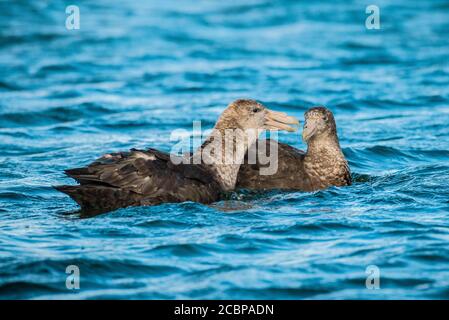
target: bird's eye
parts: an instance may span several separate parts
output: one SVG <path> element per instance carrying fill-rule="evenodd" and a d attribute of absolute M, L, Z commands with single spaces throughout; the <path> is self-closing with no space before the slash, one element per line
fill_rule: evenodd
<path fill-rule="evenodd" d="M 258 112 L 262 110 L 259 108 L 253 108 L 252 111 L 253 113 L 257 113 Z"/>
<path fill-rule="evenodd" d="M 326 116 L 323 116 L 322 119 L 323 121 L 327 121 L 328 120 Z"/>

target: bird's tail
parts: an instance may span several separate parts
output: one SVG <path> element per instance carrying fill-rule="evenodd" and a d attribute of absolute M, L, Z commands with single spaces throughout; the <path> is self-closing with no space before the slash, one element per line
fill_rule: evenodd
<path fill-rule="evenodd" d="M 116 188 L 94 185 L 63 185 L 59 186 L 54 186 L 55 189 L 68 195 L 80 206 L 82 211 L 88 211 L 103 212 L 112 211 L 122 207 L 136 205 L 135 200 L 129 193 L 129 192 Z"/>

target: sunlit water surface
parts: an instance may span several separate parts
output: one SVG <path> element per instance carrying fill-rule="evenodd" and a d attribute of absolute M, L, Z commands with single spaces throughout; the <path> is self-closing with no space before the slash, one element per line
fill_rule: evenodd
<path fill-rule="evenodd" d="M 366 30 L 365 1 L 306 3 L 262 0 L 234 1 L 77 1 L 81 11 L 81 30 L 65 29 L 65 7 L 74 1 L 0 1 L 0 298 L 60 298 L 64 299 L 105 298 L 242 298 L 305 299 L 449 298 L 449 5 L 443 1 L 376 1 L 381 9 L 381 30 Z M 187 203 L 125 209 L 87 219 L 68 214 L 78 208 L 67 196 L 52 189 L 52 185 L 74 183 L 62 174 L 64 169 L 84 165 L 106 152 L 149 147 L 171 150 L 170 132 L 176 128 L 190 129 L 194 120 L 202 120 L 204 129 L 211 128 L 226 104 L 239 97 L 252 97 L 277 110 L 282 110 L 302 118 L 307 107 L 323 103 L 335 113 L 341 144 L 353 171 L 354 186 L 309 193 L 291 192 L 237 193 L 234 201 L 209 206 Z M 66 289 L 66 266 L 77 265 L 81 273 L 80 291 Z M 380 269 L 380 290 L 368 290 L 365 285 L 367 266 L 374 265 Z M 304 149 L 298 133 L 281 135 L 278 139 Z"/>

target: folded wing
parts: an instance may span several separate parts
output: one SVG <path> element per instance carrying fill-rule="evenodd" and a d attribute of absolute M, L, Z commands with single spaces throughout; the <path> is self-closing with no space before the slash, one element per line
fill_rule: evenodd
<path fill-rule="evenodd" d="M 72 197 L 84 210 L 107 211 L 122 207 L 140 205 L 153 205 L 165 202 L 177 202 L 192 201 L 204 203 L 209 203 L 215 201 L 219 198 L 220 190 L 218 185 L 208 170 L 201 165 L 185 164 L 176 165 L 171 160 L 169 154 L 152 149 L 144 150 L 133 149 L 129 152 L 112 153 L 103 156 L 86 167 L 66 170 L 66 174 L 81 184 L 76 186 L 59 186 L 55 188 Z"/>

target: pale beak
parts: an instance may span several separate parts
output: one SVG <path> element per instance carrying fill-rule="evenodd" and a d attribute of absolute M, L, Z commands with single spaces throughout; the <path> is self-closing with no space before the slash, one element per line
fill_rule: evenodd
<path fill-rule="evenodd" d="M 317 124 L 313 122 L 307 121 L 306 121 L 304 125 L 303 131 L 302 134 L 303 141 L 307 143 L 310 138 L 314 135 L 317 129 Z"/>
<path fill-rule="evenodd" d="M 268 130 L 283 130 L 291 132 L 297 131 L 297 127 L 293 127 L 288 125 L 288 124 L 299 125 L 299 120 L 292 116 L 288 116 L 286 113 L 274 111 L 267 109 L 266 108 L 265 123 L 265 128 Z"/>

